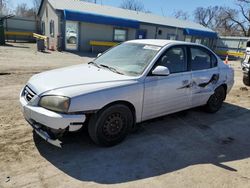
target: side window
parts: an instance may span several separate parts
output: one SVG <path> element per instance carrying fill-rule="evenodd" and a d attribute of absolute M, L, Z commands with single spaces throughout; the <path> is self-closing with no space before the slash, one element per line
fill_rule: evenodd
<path fill-rule="evenodd" d="M 114 29 L 114 41 L 122 42 L 127 40 L 127 30 L 123 29 Z"/>
<path fill-rule="evenodd" d="M 42 35 L 45 35 L 45 22 L 43 20 L 41 26 L 41 31 Z"/>
<path fill-rule="evenodd" d="M 167 34 L 167 39 L 170 40 L 178 40 L 178 35 L 172 34 Z"/>
<path fill-rule="evenodd" d="M 171 74 L 172 73 L 177 73 L 187 71 L 187 67 L 186 54 L 185 47 L 173 47 L 169 49 L 168 49 L 161 57 L 158 63 L 158 65 L 164 66 L 168 68 Z"/>
<path fill-rule="evenodd" d="M 209 69 L 214 67 L 217 66 L 217 60 L 215 56 L 210 53 L 210 52 L 205 49 L 193 47 L 190 48 L 191 54 L 191 70 L 200 70 Z"/>
<path fill-rule="evenodd" d="M 50 22 L 50 36 L 53 37 L 54 37 L 54 21 L 52 19 Z"/>

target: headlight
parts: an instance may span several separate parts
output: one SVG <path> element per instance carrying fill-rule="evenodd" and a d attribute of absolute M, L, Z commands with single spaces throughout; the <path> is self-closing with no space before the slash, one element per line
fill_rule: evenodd
<path fill-rule="evenodd" d="M 58 112 L 64 112 L 64 113 L 68 112 L 68 111 L 70 104 L 70 98 L 61 96 L 45 96 L 41 98 L 39 102 L 39 106 L 40 106 L 47 109 Z"/>

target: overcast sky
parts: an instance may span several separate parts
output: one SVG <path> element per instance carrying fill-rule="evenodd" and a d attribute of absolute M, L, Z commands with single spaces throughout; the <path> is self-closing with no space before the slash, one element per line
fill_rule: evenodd
<path fill-rule="evenodd" d="M 191 15 L 195 8 L 200 6 L 205 7 L 218 5 L 219 6 L 225 6 L 234 7 L 235 5 L 235 0 L 143 0 L 142 2 L 144 3 L 145 9 L 150 11 L 156 14 L 160 15 L 171 16 L 174 11 L 181 10 L 186 11 L 188 11 Z M 8 0 L 12 6 L 13 10 L 18 4 L 22 3 L 26 3 L 29 7 L 33 6 L 32 0 Z M 97 0 L 98 3 L 101 3 L 107 5 L 119 7 L 122 1 L 123 0 Z"/>

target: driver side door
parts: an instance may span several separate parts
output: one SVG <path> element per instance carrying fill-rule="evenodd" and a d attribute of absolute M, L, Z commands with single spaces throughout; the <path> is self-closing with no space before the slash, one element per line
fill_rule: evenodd
<path fill-rule="evenodd" d="M 143 121 L 149 119 L 157 117 L 179 111 L 189 108 L 191 105 L 191 90 L 190 86 L 191 80 L 191 72 L 189 71 L 187 57 L 187 50 L 186 46 L 173 46 L 166 50 L 156 63 L 153 69 L 158 66 L 164 66 L 168 68 L 171 74 L 167 76 L 158 76 L 152 74 L 152 70 L 146 78 L 144 84 L 144 97 L 142 119 Z"/>

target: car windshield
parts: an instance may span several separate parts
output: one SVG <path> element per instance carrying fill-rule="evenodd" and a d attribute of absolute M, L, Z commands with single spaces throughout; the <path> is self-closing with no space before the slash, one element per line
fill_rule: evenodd
<path fill-rule="evenodd" d="M 141 75 L 150 62 L 151 62 L 161 48 L 160 46 L 132 43 L 124 43 L 114 48 L 113 48 L 105 53 L 99 57 L 93 62 L 97 64 L 97 65 L 105 68 L 109 68 L 111 71 L 114 70 L 118 73 L 131 76 L 136 76 Z"/>

